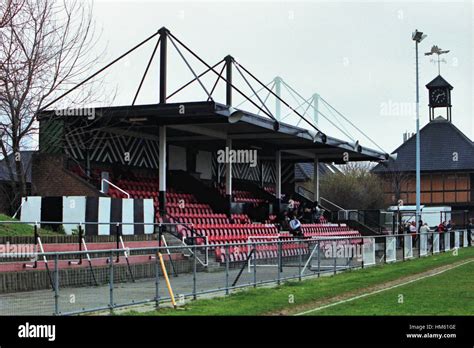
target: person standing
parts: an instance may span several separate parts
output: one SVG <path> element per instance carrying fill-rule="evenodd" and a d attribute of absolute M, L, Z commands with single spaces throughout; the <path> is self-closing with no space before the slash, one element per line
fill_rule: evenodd
<path fill-rule="evenodd" d="M 445 223 L 446 222 L 443 222 L 439 224 L 438 228 L 439 236 L 439 240 L 440 250 L 444 250 L 445 247 L 443 246 L 445 245 L 444 241 Z"/>
<path fill-rule="evenodd" d="M 409 227 L 409 231 L 412 237 L 412 247 L 414 248 L 416 244 L 416 240 L 417 232 L 416 225 L 415 221 L 412 221 Z"/>
<path fill-rule="evenodd" d="M 420 243 L 419 247 L 421 248 L 421 244 L 422 236 L 426 241 L 426 251 L 431 250 L 431 249 L 428 242 L 428 234 L 430 233 L 430 229 L 427 223 L 424 223 L 419 229 L 420 234 L 419 239 Z"/>
<path fill-rule="evenodd" d="M 474 228 L 473 220 L 471 219 L 469 219 L 469 222 L 467 226 L 468 240 L 468 246 L 472 246 L 472 232 Z"/>

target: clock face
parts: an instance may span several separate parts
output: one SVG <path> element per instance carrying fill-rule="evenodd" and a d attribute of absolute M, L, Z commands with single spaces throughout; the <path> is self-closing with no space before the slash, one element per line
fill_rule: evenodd
<path fill-rule="evenodd" d="M 438 88 L 436 89 L 431 90 L 430 95 L 430 104 L 434 106 L 443 106 L 448 104 L 448 99 L 447 90 L 445 89 Z"/>

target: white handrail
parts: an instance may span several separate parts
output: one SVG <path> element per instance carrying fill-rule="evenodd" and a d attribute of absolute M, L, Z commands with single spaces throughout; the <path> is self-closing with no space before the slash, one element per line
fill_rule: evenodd
<path fill-rule="evenodd" d="M 27 200 L 27 197 L 25 197 L 25 201 L 24 199 L 21 204 L 12 217 L 14 219 L 16 219 L 16 217 L 18 213 L 21 209 L 23 205 Z"/>
<path fill-rule="evenodd" d="M 119 187 L 108 180 L 104 178 L 102 178 L 101 181 L 101 188 L 100 192 L 105 193 L 104 190 L 104 182 L 105 182 L 117 189 L 121 192 L 128 196 L 126 197 L 129 198 L 130 198 L 130 194 L 124 190 Z"/>
<path fill-rule="evenodd" d="M 184 235 L 182 239 L 180 239 L 180 240 L 183 246 L 184 246 L 195 256 L 197 261 L 204 267 L 207 267 L 209 264 L 209 249 L 210 248 L 206 247 L 206 251 L 205 255 L 206 259 L 206 262 L 203 262 L 195 253 L 192 248 L 188 246 L 185 242 L 186 238 Z M 204 238 L 206 241 L 206 245 L 210 245 L 208 243 L 208 236 L 207 236 L 206 236 L 200 238 Z"/>
<path fill-rule="evenodd" d="M 341 207 L 329 200 L 323 197 L 320 197 L 320 199 L 324 200 L 329 203 L 335 206 L 336 207 L 341 210 L 347 210 Z"/>

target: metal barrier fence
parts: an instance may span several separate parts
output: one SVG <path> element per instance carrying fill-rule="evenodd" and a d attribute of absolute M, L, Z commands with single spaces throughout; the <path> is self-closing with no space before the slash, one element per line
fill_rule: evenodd
<path fill-rule="evenodd" d="M 214 293 L 228 294 L 233 290 L 245 287 L 254 287 L 270 283 L 279 284 L 288 280 L 322 276 L 356 268 L 360 268 L 434 254 L 472 245 L 467 229 L 442 233 L 434 232 L 409 235 L 396 235 L 356 237 L 314 237 L 310 239 L 296 239 L 291 237 L 255 236 L 242 243 L 162 246 L 158 247 L 56 252 L 41 252 L 37 254 L 37 270 L 16 272 L 0 271 L 2 287 L 0 293 L 0 315 L 68 315 L 114 309 L 137 304 L 154 303 L 156 307 L 175 298 L 178 305 L 186 299 L 195 299 L 199 296 Z M 26 265 L 32 262 L 22 253 L 1 253 L 0 269 L 22 262 Z M 205 267 L 198 261 L 206 254 L 211 255 Z"/>

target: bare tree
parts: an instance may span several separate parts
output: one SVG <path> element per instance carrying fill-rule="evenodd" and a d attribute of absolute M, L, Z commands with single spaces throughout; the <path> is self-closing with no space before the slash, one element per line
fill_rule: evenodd
<path fill-rule="evenodd" d="M 1 2 L 0 3 L 0 28 L 6 27 L 11 21 L 21 10 L 23 6 L 24 2 L 24 0 L 6 0 Z"/>
<path fill-rule="evenodd" d="M 347 162 L 346 164 L 339 166 L 342 172 L 347 173 L 352 173 L 357 172 L 362 173 L 371 171 L 371 170 L 378 164 L 373 162 L 367 161 L 364 161 L 360 162 Z"/>
<path fill-rule="evenodd" d="M 368 162 L 364 162 L 356 163 L 352 162 L 341 167 L 342 172 L 324 176 L 321 181 L 321 195 L 330 201 L 346 209 L 358 209 L 362 210 L 369 209 L 379 209 L 383 207 L 383 196 L 382 183 L 381 179 L 370 171 L 372 164 Z"/>
<path fill-rule="evenodd" d="M 27 194 L 24 169 L 20 154 L 21 150 L 36 148 L 38 129 L 37 114 L 50 101 L 82 80 L 99 58 L 91 57 L 91 51 L 97 41 L 92 14 L 92 7 L 86 2 L 78 0 L 59 1 L 51 0 L 10 0 L 2 17 L 3 28 L 0 33 L 0 151 L 4 158 L 11 184 L 12 192 L 18 193 L 14 200 L 18 204 L 18 196 L 23 196 Z M 61 102 L 68 107 L 94 102 L 92 84 L 86 84 L 79 92 L 70 95 Z"/>
<path fill-rule="evenodd" d="M 389 183 L 393 194 L 394 199 L 391 203 L 396 205 L 401 198 L 402 188 L 409 182 L 411 177 L 409 173 L 401 170 L 397 165 L 396 161 L 392 161 L 388 166 L 388 171 L 382 174 L 382 177 L 384 181 Z"/>

